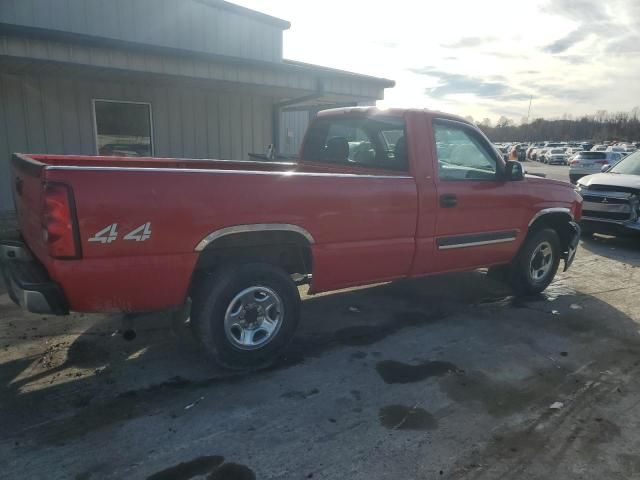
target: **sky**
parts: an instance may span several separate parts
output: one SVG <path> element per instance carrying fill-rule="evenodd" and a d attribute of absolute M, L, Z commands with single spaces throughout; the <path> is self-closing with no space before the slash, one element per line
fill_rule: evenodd
<path fill-rule="evenodd" d="M 292 26 L 284 35 L 284 56 L 291 59 L 393 79 L 397 86 L 386 90 L 385 99 L 378 102 L 378 106 L 424 107 L 472 117 L 478 122 L 487 117 L 494 122 L 503 115 L 519 123 L 526 119 L 531 98 L 530 118 L 559 118 L 565 115 L 578 116 L 604 110 L 610 112 L 629 111 L 640 103 L 640 0 L 398 0 L 382 2 L 378 0 L 231 0 L 235 3 L 290 21 Z"/>

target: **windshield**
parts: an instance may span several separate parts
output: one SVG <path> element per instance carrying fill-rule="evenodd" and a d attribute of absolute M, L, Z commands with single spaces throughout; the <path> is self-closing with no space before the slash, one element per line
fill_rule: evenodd
<path fill-rule="evenodd" d="M 564 150 L 560 149 L 552 149 L 550 153 L 553 154 L 564 154 Z"/>
<path fill-rule="evenodd" d="M 623 159 L 610 170 L 611 173 L 623 174 L 640 175 L 640 152 L 636 152 Z"/>

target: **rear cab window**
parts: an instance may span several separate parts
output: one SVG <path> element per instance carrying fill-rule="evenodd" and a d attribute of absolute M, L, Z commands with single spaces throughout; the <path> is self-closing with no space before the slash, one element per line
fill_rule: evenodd
<path fill-rule="evenodd" d="M 320 118 L 313 123 L 308 132 L 302 150 L 302 158 L 308 162 L 388 170 L 393 171 L 408 172 L 409 168 L 405 123 L 404 118 L 380 116 L 353 116 Z"/>
<path fill-rule="evenodd" d="M 605 159 L 607 155 L 606 154 L 605 152 L 591 151 L 589 152 L 579 152 L 577 158 L 587 160 L 594 160 Z"/>

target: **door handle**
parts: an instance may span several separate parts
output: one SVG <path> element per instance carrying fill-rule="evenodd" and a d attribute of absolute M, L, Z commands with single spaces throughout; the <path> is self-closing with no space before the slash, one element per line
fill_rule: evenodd
<path fill-rule="evenodd" d="M 451 208 L 456 207 L 458 203 L 457 196 L 454 194 L 444 194 L 439 197 L 440 205 L 443 208 Z"/>

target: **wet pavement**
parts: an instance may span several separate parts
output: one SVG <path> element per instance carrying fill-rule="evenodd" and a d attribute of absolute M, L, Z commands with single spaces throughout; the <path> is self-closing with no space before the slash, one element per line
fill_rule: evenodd
<path fill-rule="evenodd" d="M 167 315 L 148 315 L 139 322 L 137 338 L 128 342 L 115 333 L 121 325 L 119 316 L 77 315 L 59 318 L 20 313 L 0 288 L 0 454 L 3 478 L 301 479 L 548 478 L 619 479 L 640 478 L 639 334 L 640 303 L 634 300 L 639 291 L 640 243 L 636 240 L 599 237 L 584 240 L 575 265 L 539 297 L 516 299 L 482 272 L 457 274 L 304 297 L 302 322 L 294 343 L 274 366 L 265 371 L 240 374 L 219 369 L 208 363 L 197 347 L 186 324 Z M 559 401 L 562 408 L 548 408 Z"/>

